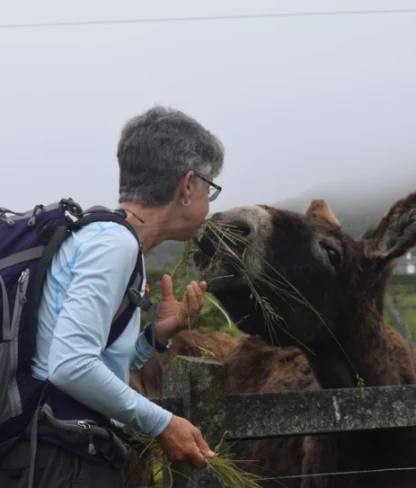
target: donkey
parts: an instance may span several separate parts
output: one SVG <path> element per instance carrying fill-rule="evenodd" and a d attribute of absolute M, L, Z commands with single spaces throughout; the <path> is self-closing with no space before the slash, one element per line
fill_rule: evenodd
<path fill-rule="evenodd" d="M 366 231 L 361 239 L 356 240 L 342 231 L 340 223 L 325 200 L 313 200 L 304 214 L 269 207 L 265 205 L 245 206 L 215 214 L 198 243 L 200 249 L 193 257 L 201 275 L 209 284 L 208 288 L 225 307 L 242 332 L 251 336 L 234 349 L 226 360 L 228 391 L 237 393 L 356 387 L 358 377 L 366 387 L 416 383 L 416 355 L 414 349 L 396 330 L 386 326 L 383 320 L 385 288 L 397 260 L 416 244 L 416 193 L 412 193 L 395 203 L 376 226 Z M 242 442 L 242 449 L 263 468 L 262 476 L 300 474 L 304 477 L 292 482 L 283 481 L 283 485 L 303 488 L 390 487 L 410 488 L 416 486 L 416 471 L 396 471 L 336 476 L 305 476 L 333 472 L 373 470 L 416 466 L 416 428 L 364 431 L 250 443 Z M 263 486 L 282 486 L 282 481 L 264 481 Z"/>

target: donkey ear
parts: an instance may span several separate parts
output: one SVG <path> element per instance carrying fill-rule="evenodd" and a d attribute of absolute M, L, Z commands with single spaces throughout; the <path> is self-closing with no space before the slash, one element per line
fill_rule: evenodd
<path fill-rule="evenodd" d="M 310 203 L 305 212 L 305 215 L 324 220 L 332 225 L 340 228 L 341 225 L 337 218 L 328 204 L 325 199 L 313 199 Z"/>
<path fill-rule="evenodd" d="M 375 228 L 369 230 L 364 234 L 363 239 L 365 247 L 365 252 L 368 257 L 391 260 L 400 257 L 410 249 L 416 245 L 416 192 L 396 202 Z"/>

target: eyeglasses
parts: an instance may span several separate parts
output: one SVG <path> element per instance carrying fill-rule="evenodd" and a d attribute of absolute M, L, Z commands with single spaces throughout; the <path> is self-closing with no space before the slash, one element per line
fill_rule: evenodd
<path fill-rule="evenodd" d="M 215 200 L 218 196 L 220 193 L 222 189 L 222 187 L 210 181 L 197 172 L 194 172 L 195 177 L 197 177 L 202 180 L 209 184 L 209 188 L 208 199 L 211 202 Z"/>

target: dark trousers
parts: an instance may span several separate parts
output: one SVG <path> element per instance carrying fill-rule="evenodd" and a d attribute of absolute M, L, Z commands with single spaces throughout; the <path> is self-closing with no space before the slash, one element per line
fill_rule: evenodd
<path fill-rule="evenodd" d="M 123 475 L 123 470 L 117 470 L 106 463 L 96 463 L 88 461 L 52 444 L 39 441 L 37 449 L 34 488 L 123 488 L 124 484 Z M 30 446 L 28 440 L 22 440 L 14 446 L 10 452 L 0 460 L 0 488 L 27 488 L 30 459 Z"/>

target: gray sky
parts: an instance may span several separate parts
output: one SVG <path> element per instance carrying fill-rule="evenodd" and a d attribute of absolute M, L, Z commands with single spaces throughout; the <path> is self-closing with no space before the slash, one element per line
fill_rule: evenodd
<path fill-rule="evenodd" d="M 370 178 L 374 171 L 385 173 L 387 182 L 397 172 L 415 165 L 416 94 L 416 13 L 409 14 L 314 17 L 42 28 L 0 29 L 0 168 L 0 205 L 22 210 L 69 195 L 86 205 L 96 204 L 115 205 L 117 196 L 116 144 L 122 124 L 130 117 L 157 103 L 168 104 L 194 116 L 222 139 L 226 147 L 226 164 L 218 181 L 224 188 L 220 199 L 212 205 L 212 210 L 246 203 L 273 202 L 295 195 L 320 182 L 345 178 Z M 313 0 L 235 0 L 203 2 L 181 1 L 121 1 L 99 0 L 63 2 L 26 0 L 0 3 L 0 24 L 63 21 L 271 13 L 329 10 L 351 10 L 416 7 L 416 0 L 335 1 Z"/>

